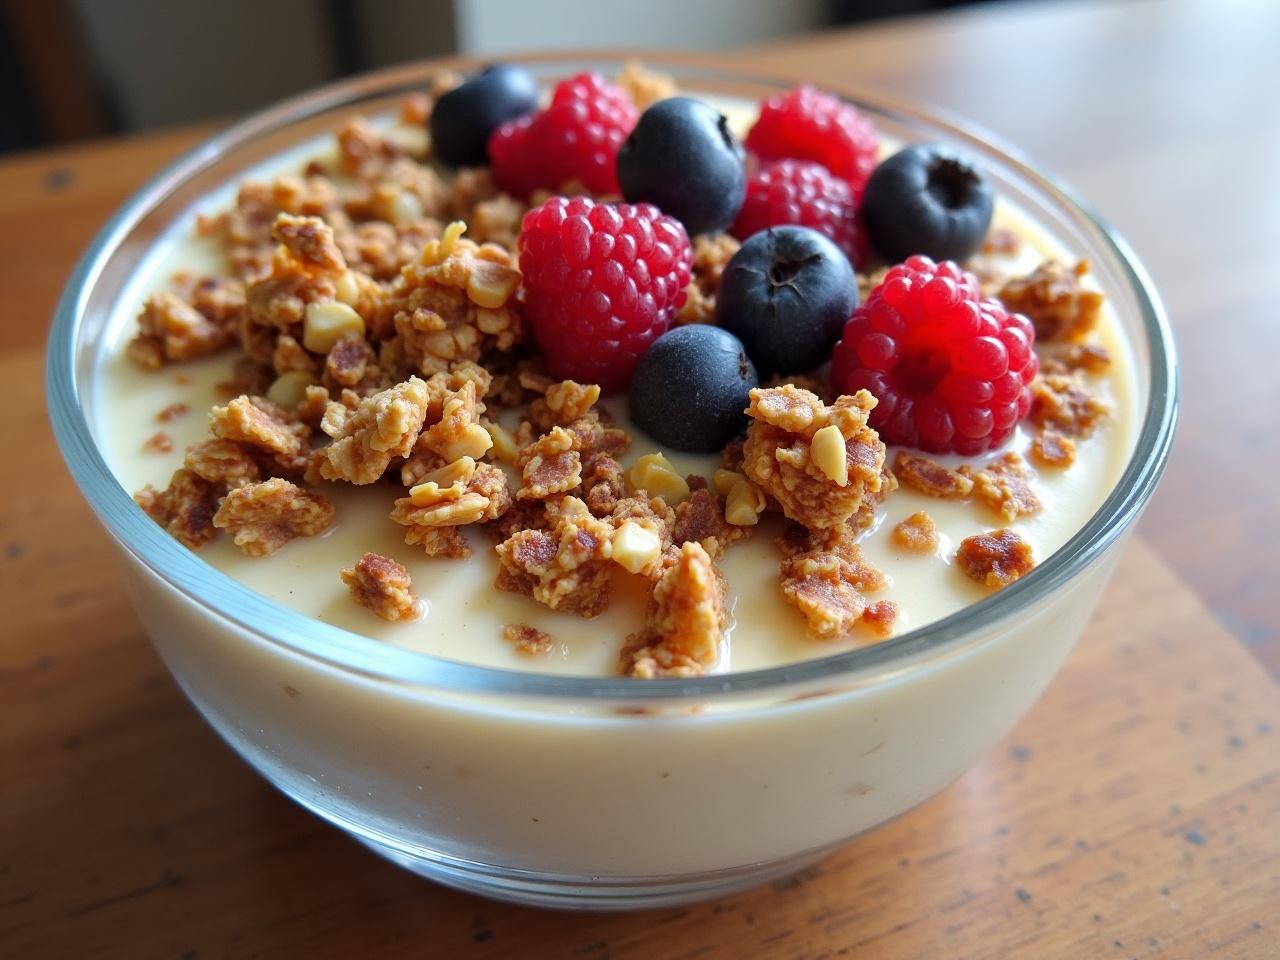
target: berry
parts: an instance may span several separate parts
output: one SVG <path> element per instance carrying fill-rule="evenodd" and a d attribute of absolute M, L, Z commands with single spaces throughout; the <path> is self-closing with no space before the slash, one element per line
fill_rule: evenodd
<path fill-rule="evenodd" d="M 856 199 L 860 197 L 864 186 L 876 163 L 879 141 L 874 127 L 855 107 L 809 86 L 800 86 L 783 95 L 776 95 L 763 101 L 758 119 L 746 137 L 746 148 L 762 161 L 785 159 L 803 159 L 821 163 L 833 174 L 849 183 Z"/>
<path fill-rule="evenodd" d="M 729 232 L 742 240 L 770 226 L 796 224 L 812 228 L 834 241 L 856 268 L 867 261 L 868 250 L 864 232 L 858 219 L 852 190 L 848 183 L 833 176 L 821 164 L 800 160 L 782 160 L 765 165 L 751 176 L 747 184 L 745 202 Z"/>
<path fill-rule="evenodd" d="M 1024 315 L 1008 313 L 997 300 L 981 298 L 978 279 L 952 262 L 935 263 L 927 257 L 915 256 L 892 268 L 850 319 L 832 355 L 831 382 L 842 395 L 864 387 L 879 400 L 868 421 L 887 443 L 914 447 L 930 452 L 973 456 L 1005 444 L 1031 405 L 1029 385 L 1038 370 L 1034 327 Z"/>
<path fill-rule="evenodd" d="M 679 222 L 648 204 L 635 205 L 598 203 L 586 197 L 554 197 L 525 213 L 518 245 L 524 292 L 524 312 L 553 376 L 598 384 L 608 393 L 624 388 L 644 350 L 669 327 L 678 309 L 684 303 L 691 270 L 692 253 L 689 238 Z"/>
<path fill-rule="evenodd" d="M 991 223 L 994 199 L 992 188 L 971 162 L 941 145 L 917 145 L 903 149 L 880 164 L 870 176 L 862 202 L 861 213 L 873 247 L 889 262 L 898 262 L 917 254 L 937 260 L 964 261 L 977 250 Z"/>
<path fill-rule="evenodd" d="M 742 204 L 745 192 L 744 151 L 720 112 L 700 101 L 685 97 L 673 97 L 656 102 L 645 111 L 617 154 L 617 175 L 624 197 L 630 202 L 650 202 L 681 221 L 690 235 L 722 230 L 732 222 Z"/>
<path fill-rule="evenodd" d="M 540 188 L 559 190 L 575 179 L 593 194 L 615 194 L 619 192 L 615 168 L 617 151 L 636 123 L 637 111 L 629 96 L 597 74 L 583 73 L 557 84 L 547 109 L 508 122 L 494 130 L 487 147 L 495 181 L 507 192 L 523 197 Z"/>
<path fill-rule="evenodd" d="M 651 345 L 636 367 L 629 392 L 629 414 L 634 423 L 659 443 L 677 450 L 699 453 L 718 452 L 745 428 L 749 391 L 758 385 L 757 374 L 740 340 L 727 331 L 711 325 L 695 324 L 670 329 Z"/>
<path fill-rule="evenodd" d="M 538 86 L 532 74 L 522 67 L 508 64 L 497 64 L 485 68 L 439 98 L 427 120 L 436 156 L 452 166 L 481 165 L 488 163 L 487 144 L 491 133 L 502 124 L 536 110 L 538 105 Z"/>
<path fill-rule="evenodd" d="M 717 296 L 716 323 L 740 337 L 761 377 L 809 372 L 825 362 L 846 320 L 859 301 L 856 279 L 848 259 L 826 236 L 806 227 L 790 225 L 766 229 L 748 238 L 726 265 Z"/>

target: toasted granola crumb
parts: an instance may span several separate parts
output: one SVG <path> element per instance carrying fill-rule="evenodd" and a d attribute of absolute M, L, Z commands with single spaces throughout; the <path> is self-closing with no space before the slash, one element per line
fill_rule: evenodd
<path fill-rule="evenodd" d="M 716 300 L 724 270 L 729 261 L 741 246 L 740 241 L 727 233 L 699 235 L 693 238 L 693 257 L 691 275 L 685 302 L 676 315 L 676 324 L 715 323 Z"/>
<path fill-rule="evenodd" d="M 1031 458 L 1042 466 L 1057 469 L 1064 469 L 1074 463 L 1076 455 L 1076 446 L 1075 441 L 1052 429 L 1044 428 L 1033 438 L 1030 448 Z"/>
<path fill-rule="evenodd" d="M 215 406 L 210 412 L 210 426 L 215 437 L 248 445 L 270 454 L 283 467 L 289 470 L 300 469 L 305 465 L 305 453 L 310 435 L 310 428 L 294 419 L 286 410 L 263 398 L 241 395 L 225 406 Z"/>
<path fill-rule="evenodd" d="M 892 537 L 895 544 L 911 552 L 924 553 L 934 553 L 940 544 L 940 539 L 936 523 L 927 512 L 919 511 L 901 521 L 893 528 Z"/>
<path fill-rule="evenodd" d="M 961 542 L 956 554 L 956 563 L 960 570 L 971 579 L 992 588 L 999 588 L 1014 582 L 1033 568 L 1035 563 L 1030 545 L 1015 532 L 1005 527 L 988 533 L 968 537 Z"/>
<path fill-rule="evenodd" d="M 778 502 L 788 517 L 812 528 L 838 527 L 876 499 L 882 490 L 885 447 L 874 430 L 867 426 L 867 417 L 877 400 L 864 390 L 853 396 L 841 396 L 831 405 L 825 405 L 817 395 L 789 384 L 781 387 L 751 390 L 748 414 L 752 419 L 743 451 L 743 471 L 749 480 Z M 834 482 L 814 460 L 812 446 L 814 435 L 825 426 L 835 425 L 845 442 L 847 478 L 843 486 Z"/>
<path fill-rule="evenodd" d="M 271 364 L 277 375 L 299 372 L 314 376 L 317 368 L 316 360 L 294 336 L 282 332 L 275 341 Z"/>
<path fill-rule="evenodd" d="M 1112 358 L 1106 348 L 1098 344 L 1086 343 L 1046 344 L 1042 349 L 1041 373 L 1046 374 L 1058 373 L 1065 374 L 1079 372 L 1098 374 L 1106 372 L 1112 364 Z"/>
<path fill-rule="evenodd" d="M 698 542 L 713 561 L 719 560 L 730 545 L 751 536 L 752 527 L 729 524 L 719 500 L 711 490 L 703 489 L 695 492 L 675 508 L 675 519 L 672 531 L 672 540 L 678 546 L 691 542 Z"/>
<path fill-rule="evenodd" d="M 160 292 L 146 299 L 138 319 L 139 332 L 126 348 L 127 355 L 137 364 L 147 369 L 159 369 L 168 362 L 189 360 L 215 353 L 230 343 L 232 338 L 226 325 L 211 320 L 190 304 L 171 292 Z"/>
<path fill-rule="evenodd" d="M 247 556 L 260 557 L 272 554 L 294 538 L 314 536 L 325 531 L 333 524 L 335 510 L 323 496 L 302 489 L 284 479 L 272 478 L 265 481 L 247 484 L 230 490 L 213 518 L 213 525 L 232 534 L 235 543 Z"/>
<path fill-rule="evenodd" d="M 442 468 L 411 489 L 409 496 L 395 501 L 391 519 L 407 527 L 406 542 L 423 546 L 431 556 L 466 557 L 471 553 L 465 538 L 425 532 L 432 529 L 449 528 L 495 520 L 512 505 L 506 475 L 500 468 L 488 463 L 477 463 L 470 458 L 463 458 Z"/>
<path fill-rule="evenodd" d="M 142 445 L 142 451 L 150 453 L 167 453 L 172 451 L 174 447 L 173 439 L 166 431 L 158 431 L 146 439 Z"/>
<path fill-rule="evenodd" d="M 642 111 L 652 104 L 660 100 L 675 96 L 678 90 L 674 77 L 669 74 L 651 70 L 638 61 L 628 59 L 615 79 L 616 84 L 631 97 L 637 108 Z"/>
<path fill-rule="evenodd" d="M 995 227 L 984 237 L 980 248 L 982 253 L 989 254 L 998 254 L 1008 256 L 1016 256 L 1022 248 L 1023 242 L 1020 236 L 1014 231 L 1005 227 Z"/>
<path fill-rule="evenodd" d="M 428 399 L 427 384 L 417 376 L 362 400 L 353 412 L 340 403 L 330 403 L 321 429 L 333 439 L 332 443 L 316 451 L 319 476 L 329 480 L 343 480 L 355 484 L 369 484 L 380 478 L 394 457 L 408 457 L 423 425 Z"/>
<path fill-rule="evenodd" d="M 829 549 L 816 549 L 785 557 L 781 565 L 780 576 L 784 598 L 804 615 L 809 635 L 817 640 L 831 640 L 846 635 L 860 622 L 868 606 L 865 594 L 882 589 L 887 582 L 883 574 L 865 559 L 860 548 L 846 539 L 841 539 Z"/>
<path fill-rule="evenodd" d="M 1031 384 L 1032 403 L 1028 419 L 1039 426 L 1053 428 L 1065 435 L 1075 437 L 1088 437 L 1093 433 L 1099 422 L 1110 414 L 1111 407 L 1095 395 L 1080 376 L 1052 373 L 1037 377 Z"/>
<path fill-rule="evenodd" d="M 552 653 L 555 649 L 556 643 L 555 639 L 551 634 L 524 623 L 502 625 L 502 638 L 513 645 L 518 653 L 527 656 L 542 656 Z"/>
<path fill-rule="evenodd" d="M 409 545 L 422 547 L 426 555 L 430 557 L 459 560 L 469 558 L 472 551 L 462 528 L 455 526 L 438 527 L 418 526 L 408 527 L 405 534 L 405 542 Z"/>
<path fill-rule="evenodd" d="M 1079 261 L 1070 269 L 1055 261 L 1045 261 L 1028 275 L 1009 280 L 998 293 L 998 297 L 1009 311 L 1025 314 L 1035 325 L 1037 342 L 1064 341 L 1078 342 L 1094 329 L 1099 321 L 1104 298 L 1101 293 L 1083 286 L 1080 280 L 1090 271 L 1087 261 Z"/>
<path fill-rule="evenodd" d="M 521 451 L 516 465 L 522 470 L 523 483 L 517 494 L 518 499 L 544 499 L 577 489 L 582 480 L 580 453 L 574 448 L 574 436 L 558 426 Z"/>
<path fill-rule="evenodd" d="M 197 549 L 210 541 L 218 533 L 212 521 L 218 505 L 221 488 L 186 469 L 178 469 L 172 476 L 167 488 L 161 492 L 148 485 L 134 495 L 134 499 L 145 512 L 171 535 L 190 549 Z"/>
<path fill-rule="evenodd" d="M 186 415 L 190 409 L 188 404 L 180 402 L 175 402 L 164 407 L 157 413 L 155 418 L 157 422 L 166 423 L 172 422 Z"/>
<path fill-rule="evenodd" d="M 972 493 L 974 484 L 972 478 L 964 472 L 947 467 L 927 457 L 905 451 L 898 451 L 892 470 L 901 484 L 928 496 L 943 499 L 964 499 Z"/>
<path fill-rule="evenodd" d="M 551 526 L 546 530 L 520 529 L 496 547 L 501 567 L 495 586 L 499 589 L 523 594 L 554 609 L 588 618 L 595 617 L 606 609 L 610 595 L 612 525 L 591 515 L 585 503 L 575 497 L 563 497 L 549 517 Z"/>
<path fill-rule="evenodd" d="M 494 520 L 482 523 L 480 526 L 485 535 L 496 544 L 508 539 L 518 531 L 547 529 L 553 520 L 548 515 L 545 502 L 536 500 L 515 500 L 508 509 Z"/>
<path fill-rule="evenodd" d="M 213 438 L 189 445 L 185 453 L 183 467 L 205 480 L 223 487 L 232 488 L 256 482 L 261 478 L 261 472 L 257 462 L 250 454 L 244 445 L 231 440 Z"/>
<path fill-rule="evenodd" d="M 545 433 L 556 426 L 567 426 L 587 414 L 599 399 L 601 391 L 599 386 L 594 384 L 581 384 L 570 379 L 549 385 L 543 398 L 536 399 L 529 407 L 529 419 L 535 429 Z"/>
<path fill-rule="evenodd" d="M 592 513 L 597 516 L 607 516 L 613 512 L 620 500 L 626 497 L 625 474 L 620 463 L 613 457 L 606 454 L 596 454 L 583 464 L 582 473 L 583 497 Z"/>
<path fill-rule="evenodd" d="M 868 605 L 860 619 L 860 623 L 866 627 L 877 637 L 883 639 L 892 636 L 893 630 L 900 612 L 898 604 L 890 600 L 880 600 Z"/>
<path fill-rule="evenodd" d="M 1035 514 L 1043 507 L 1031 484 L 1035 475 L 1029 468 L 1025 460 L 1016 452 L 1010 452 L 972 473 L 975 496 L 988 507 L 1001 515 L 1006 522 L 1012 522 L 1020 517 Z"/>
<path fill-rule="evenodd" d="M 418 614 L 417 598 L 413 592 L 411 579 L 405 567 L 395 560 L 372 552 L 364 554 L 354 567 L 341 570 L 340 576 L 355 601 L 373 612 L 383 619 L 392 622 L 415 618 Z"/>
<path fill-rule="evenodd" d="M 621 669 L 624 674 L 643 679 L 698 676 L 715 665 L 727 620 L 724 582 L 705 550 L 695 541 L 680 546 L 662 575 L 654 584 L 647 609 L 645 629 L 628 637 L 621 654 Z"/>

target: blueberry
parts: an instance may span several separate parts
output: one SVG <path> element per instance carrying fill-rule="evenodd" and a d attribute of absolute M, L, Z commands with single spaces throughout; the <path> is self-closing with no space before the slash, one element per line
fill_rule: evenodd
<path fill-rule="evenodd" d="M 735 219 L 744 201 L 746 184 L 743 149 L 720 112 L 698 100 L 681 96 L 655 102 L 640 117 L 633 131 L 620 149 L 617 158 L 617 177 L 627 202 L 649 202 L 681 221 L 690 235 L 725 229 Z"/>
<path fill-rule="evenodd" d="M 497 64 L 489 66 L 439 98 L 432 111 L 428 123 L 436 155 L 445 162 L 455 166 L 487 164 L 487 142 L 492 131 L 507 121 L 537 110 L 539 94 L 537 83 L 528 70 L 516 65 Z"/>
<path fill-rule="evenodd" d="M 866 185 L 861 211 L 872 245 L 887 261 L 897 263 L 919 253 L 938 261 L 947 260 L 962 262 L 976 251 L 990 226 L 995 198 L 991 187 L 971 161 L 941 145 L 915 145 L 902 150 L 877 165 Z"/>
<path fill-rule="evenodd" d="M 749 237 L 726 265 L 717 297 L 716 310 L 717 323 L 740 338 L 761 376 L 804 373 L 817 368 L 829 359 L 831 350 L 859 301 L 855 274 L 846 256 L 829 238 L 809 228 L 791 225 L 768 228 Z"/>
<path fill-rule="evenodd" d="M 745 428 L 749 391 L 758 385 L 758 376 L 739 339 L 715 326 L 696 324 L 674 328 L 656 340 L 643 355 L 633 375 L 629 395 L 629 415 L 634 423 L 660 444 L 681 451 L 703 453 L 719 451 Z"/>

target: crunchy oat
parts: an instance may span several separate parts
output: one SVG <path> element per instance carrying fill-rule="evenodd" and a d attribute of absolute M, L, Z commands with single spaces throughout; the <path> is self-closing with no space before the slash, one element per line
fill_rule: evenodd
<path fill-rule="evenodd" d="M 517 494 L 518 499 L 545 499 L 574 490 L 579 486 L 582 480 L 582 467 L 579 453 L 574 447 L 574 436 L 558 425 L 522 451 L 516 463 L 522 473 L 523 483 Z"/>
<path fill-rule="evenodd" d="M 276 374 L 281 375 L 289 373 L 304 373 L 310 375 L 314 383 L 317 366 L 316 358 L 292 335 L 285 333 L 277 337 L 274 344 L 271 364 Z"/>
<path fill-rule="evenodd" d="M 1093 374 L 1105 373 L 1113 362 L 1108 351 L 1102 345 L 1087 343 L 1045 344 L 1041 350 L 1041 374 L 1070 374 L 1078 371 Z"/>
<path fill-rule="evenodd" d="M 610 599 L 612 525 L 591 515 L 585 503 L 573 497 L 564 497 L 549 516 L 552 525 L 547 530 L 527 529 L 517 531 L 496 547 L 501 567 L 495 586 L 499 589 L 523 594 L 554 609 L 588 618 L 595 617 L 605 609 Z"/>
<path fill-rule="evenodd" d="M 157 422 L 166 423 L 172 422 L 184 416 L 189 412 L 189 407 L 187 403 L 177 402 L 168 405 L 160 410 L 157 414 L 155 418 Z"/>
<path fill-rule="evenodd" d="M 887 582 L 883 574 L 866 560 L 858 546 L 843 537 L 828 549 L 813 549 L 785 557 L 781 565 L 780 576 L 784 598 L 804 615 L 809 635 L 818 640 L 830 640 L 846 635 L 863 619 L 869 605 L 865 595 L 883 588 Z"/>
<path fill-rule="evenodd" d="M 885 483 L 883 472 L 885 448 L 875 431 L 867 426 L 867 416 L 877 401 L 866 391 L 838 398 L 832 406 L 824 405 L 818 396 L 789 384 L 775 388 L 751 390 L 748 414 L 752 419 L 744 448 L 743 471 L 750 481 L 778 502 L 787 516 L 812 528 L 839 527 L 879 495 Z M 811 447 L 814 435 L 827 425 L 834 425 L 844 440 L 848 477 L 843 487 L 830 479 L 813 459 Z"/>
<path fill-rule="evenodd" d="M 1016 452 L 1010 452 L 971 474 L 974 486 L 974 495 L 987 506 L 1001 515 L 1006 522 L 1012 522 L 1020 517 L 1037 513 L 1043 507 L 1031 484 L 1035 474 L 1029 469 L 1025 460 Z"/>
<path fill-rule="evenodd" d="M 1037 342 L 1066 341 L 1078 342 L 1096 327 L 1100 319 L 1104 297 L 1100 292 L 1086 287 L 1080 281 L 1089 271 L 1088 262 L 1079 260 L 1072 269 L 1052 260 L 1041 264 L 1028 275 L 1010 280 L 999 290 L 998 297 L 1009 311 L 1025 314 L 1035 325 Z"/>
<path fill-rule="evenodd" d="M 727 233 L 697 235 L 693 240 L 693 256 L 691 274 L 685 302 L 676 315 L 676 324 L 715 323 L 716 299 L 724 270 L 728 262 L 741 246 L 740 241 Z"/>
<path fill-rule="evenodd" d="M 897 603 L 890 600 L 879 600 L 868 605 L 861 617 L 859 623 L 864 626 L 875 636 L 881 639 L 885 639 L 891 636 L 900 611 Z"/>
<path fill-rule="evenodd" d="M 424 420 L 428 398 L 427 384 L 419 378 L 412 378 L 362 400 L 353 412 L 340 403 L 330 402 L 321 427 L 334 441 L 316 452 L 316 464 L 320 478 L 344 481 L 356 484 L 372 483 L 381 477 L 394 457 L 407 457 L 413 449 Z"/>
<path fill-rule="evenodd" d="M 512 503 L 505 473 L 499 468 L 487 463 L 477 463 L 467 456 L 439 469 L 411 489 L 408 497 L 396 499 L 390 519 L 407 527 L 406 542 L 421 544 L 432 555 L 441 555 L 445 546 L 440 535 L 429 535 L 421 531 L 425 528 L 455 527 L 494 520 L 506 512 Z M 454 538 L 447 548 L 450 556 L 467 556 L 470 552 L 464 541 Z"/>
<path fill-rule="evenodd" d="M 719 499 L 709 489 L 694 491 L 690 497 L 675 508 L 675 519 L 672 529 L 672 540 L 678 546 L 691 542 L 698 542 L 713 561 L 720 559 L 730 545 L 748 537 L 752 531 L 750 526 L 736 525 L 728 523 Z"/>
<path fill-rule="evenodd" d="M 675 96 L 678 90 L 674 77 L 669 74 L 651 70 L 637 60 L 627 60 L 615 79 L 615 83 L 628 94 L 638 109 L 642 111 L 652 104 L 660 100 Z"/>
<path fill-rule="evenodd" d="M 174 446 L 172 437 L 166 431 L 158 431 L 143 441 L 142 450 L 149 453 L 167 453 L 172 451 Z"/>
<path fill-rule="evenodd" d="M 528 416 L 533 427 L 540 432 L 547 432 L 555 426 L 566 426 L 587 415 L 600 397 L 600 386 L 593 384 L 581 384 L 570 379 L 549 385 L 544 396 L 534 401 L 529 407 Z"/>
<path fill-rule="evenodd" d="M 699 676 L 716 663 L 727 621 L 724 581 L 705 550 L 697 542 L 688 542 L 675 552 L 662 575 L 654 584 L 646 612 L 645 628 L 627 638 L 621 654 L 621 669 L 624 674 L 644 679 Z"/>
<path fill-rule="evenodd" d="M 134 499 L 144 511 L 178 541 L 191 549 L 197 549 L 212 539 L 217 533 L 213 520 L 222 488 L 186 469 L 178 469 L 172 476 L 167 488 L 161 492 L 148 485 L 134 495 Z"/>
<path fill-rule="evenodd" d="M 940 539 L 935 521 L 927 512 L 918 511 L 896 524 L 891 535 L 895 544 L 909 551 L 923 553 L 933 553 L 939 547 Z"/>
<path fill-rule="evenodd" d="M 476 381 L 468 379 L 453 393 L 447 395 L 442 405 L 439 420 L 423 431 L 420 442 L 423 447 L 450 462 L 464 456 L 479 458 L 489 450 L 493 442 L 489 433 L 480 423 L 480 416 L 486 407 L 478 398 Z"/>
<path fill-rule="evenodd" d="M 147 369 L 159 369 L 168 362 L 190 360 L 217 352 L 230 343 L 232 338 L 224 323 L 212 321 L 194 307 L 171 292 L 160 292 L 146 299 L 138 319 L 139 331 L 127 348 L 127 354 L 135 363 Z"/>
<path fill-rule="evenodd" d="M 972 580 L 993 588 L 1003 587 L 1015 581 L 1028 572 L 1035 566 L 1031 548 L 1015 531 L 1006 528 L 969 537 L 961 542 L 956 554 L 956 563 L 959 569 Z"/>
<path fill-rule="evenodd" d="M 1030 386 L 1032 401 L 1029 417 L 1032 422 L 1042 427 L 1053 428 L 1068 436 L 1086 437 L 1092 434 L 1100 421 L 1110 414 L 1110 406 L 1096 396 L 1080 376 L 1050 373 L 1036 378 Z"/>
<path fill-rule="evenodd" d="M 508 510 L 494 520 L 479 525 L 486 536 L 495 543 L 501 543 L 520 530 L 539 530 L 546 529 L 551 525 L 553 518 L 549 515 L 544 501 L 532 500 L 515 500 Z"/>
<path fill-rule="evenodd" d="M 613 457 L 606 454 L 594 454 L 582 466 L 582 479 L 583 497 L 592 513 L 597 516 L 607 516 L 615 510 L 619 502 L 626 497 L 625 474 L 619 462 Z"/>
<path fill-rule="evenodd" d="M 299 471 L 305 467 L 311 430 L 308 426 L 294 419 L 288 411 L 264 398 L 241 395 L 225 406 L 216 406 L 210 412 L 211 431 L 215 437 L 244 444 L 269 454 L 280 467 L 287 472 Z"/>
<path fill-rule="evenodd" d="M 1075 461 L 1076 447 L 1075 441 L 1052 429 L 1042 428 L 1033 439 L 1030 446 L 1030 454 L 1032 459 L 1042 466 L 1050 468 L 1062 469 L 1068 467 Z"/>
<path fill-rule="evenodd" d="M 322 386 L 316 385 L 306 385 L 303 390 L 302 395 L 294 409 L 294 413 L 298 420 L 314 429 L 318 428 L 324 416 L 330 401 L 330 392 Z"/>
<path fill-rule="evenodd" d="M 323 532 L 332 525 L 335 511 L 329 501 L 320 495 L 304 490 L 282 478 L 272 478 L 261 482 L 251 483 L 230 489 L 213 518 L 213 525 L 232 534 L 234 543 L 248 556 L 259 557 L 270 555 L 295 538 L 313 536 Z"/>
<path fill-rule="evenodd" d="M 370 552 L 364 554 L 354 567 L 341 570 L 340 575 L 356 602 L 372 611 L 383 619 L 391 622 L 415 618 L 418 614 L 418 601 L 413 591 L 411 579 L 405 567 L 393 559 Z"/>
<path fill-rule="evenodd" d="M 322 380 L 324 386 L 333 391 L 340 392 L 342 388 L 351 388 L 362 394 L 391 386 L 383 375 L 374 350 L 362 335 L 350 334 L 337 340 L 327 352 Z"/>
<path fill-rule="evenodd" d="M 552 653 L 556 645 L 555 639 L 551 634 L 524 623 L 502 625 L 502 638 L 514 646 L 517 652 L 527 656 L 540 656 Z"/>
<path fill-rule="evenodd" d="M 256 482 L 261 478 L 261 472 L 257 462 L 243 444 L 230 440 L 213 438 L 186 447 L 183 467 L 208 482 L 226 488 L 233 488 Z"/>
<path fill-rule="evenodd" d="M 964 499 L 972 493 L 974 482 L 966 472 L 947 467 L 927 457 L 899 450 L 893 465 L 893 471 L 899 482 L 912 489 L 928 496 L 943 499 Z"/>
<path fill-rule="evenodd" d="M 414 525 L 407 528 L 405 534 L 405 542 L 409 545 L 422 547 L 426 555 L 430 557 L 449 559 L 465 559 L 470 557 L 472 551 L 462 527 L 454 526 L 435 527 Z"/>

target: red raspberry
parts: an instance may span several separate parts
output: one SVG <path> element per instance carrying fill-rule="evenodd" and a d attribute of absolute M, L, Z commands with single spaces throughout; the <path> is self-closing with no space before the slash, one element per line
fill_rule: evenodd
<path fill-rule="evenodd" d="M 494 177 L 501 188 L 521 198 L 540 188 L 559 190 L 571 181 L 578 180 L 593 194 L 620 194 L 615 168 L 618 150 L 637 122 L 638 111 L 628 95 L 596 73 L 584 73 L 561 82 L 555 89 L 550 105 L 543 111 L 504 123 L 491 136 L 487 147 Z"/>
<path fill-rule="evenodd" d="M 754 233 L 771 226 L 795 224 L 811 228 L 825 235 L 839 246 L 856 269 L 868 258 L 867 240 L 858 219 L 852 190 L 848 183 L 833 176 L 821 164 L 800 160 L 782 160 L 764 166 L 748 179 L 744 204 L 730 231 L 735 237 L 744 240 Z"/>
<path fill-rule="evenodd" d="M 583 197 L 554 197 L 525 214 L 518 244 L 524 291 L 524 311 L 553 376 L 599 384 L 606 393 L 625 388 L 638 361 L 651 342 L 667 330 L 687 294 L 692 258 L 691 243 L 681 223 L 649 204 L 605 204 Z"/>
<path fill-rule="evenodd" d="M 832 353 L 832 383 L 843 395 L 864 387 L 880 400 L 869 421 L 887 443 L 914 447 L 930 452 L 976 455 L 1004 444 L 1030 408 L 1029 384 L 1038 371 L 1034 327 L 1024 315 L 1008 313 L 997 300 L 981 298 L 978 279 L 949 260 L 938 264 L 923 256 L 914 256 L 890 270 L 883 281 L 853 313 Z"/>
<path fill-rule="evenodd" d="M 851 105 L 809 86 L 800 86 L 783 95 L 775 95 L 762 102 L 759 118 L 746 136 L 746 148 L 762 161 L 792 158 L 818 162 L 851 186 L 855 201 L 860 200 L 865 184 L 877 162 L 879 140 L 873 125 Z"/>

